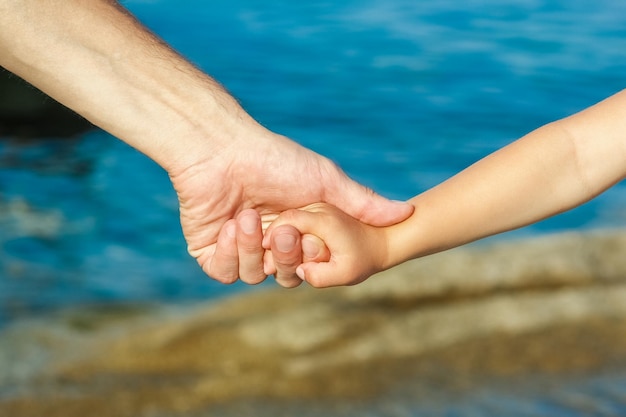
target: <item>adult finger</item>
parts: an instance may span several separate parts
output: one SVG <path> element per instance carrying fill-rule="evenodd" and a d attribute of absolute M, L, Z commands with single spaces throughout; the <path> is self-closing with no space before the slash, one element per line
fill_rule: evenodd
<path fill-rule="evenodd" d="M 285 250 L 289 248 L 290 239 L 295 236 L 300 236 L 298 229 L 288 224 L 280 224 L 271 229 L 271 239 L 273 260 L 277 270 L 275 274 L 277 282 L 284 287 L 293 288 L 305 281 L 310 285 L 317 288 L 322 288 L 341 284 L 336 284 L 342 282 L 341 277 L 346 275 L 346 272 L 341 270 L 341 266 L 334 262 L 330 262 L 330 251 L 321 238 L 311 234 L 305 234 L 300 237 L 301 255 L 299 259 L 296 252 L 282 252 L 279 248 L 283 237 L 288 236 Z M 294 218 L 301 221 L 301 225 L 305 225 L 310 217 L 310 213 L 298 211 Z"/>
<path fill-rule="evenodd" d="M 287 224 L 278 227 L 273 230 L 271 241 L 271 251 L 275 268 L 276 268 L 275 277 L 277 283 L 282 286 L 288 288 L 294 288 L 303 282 L 296 276 L 296 269 L 302 262 L 302 252 L 300 232 L 292 226 Z"/>
<path fill-rule="evenodd" d="M 303 234 L 301 237 L 302 263 L 315 262 L 328 262 L 330 258 L 330 251 L 321 238 L 314 235 L 308 234 Z M 275 275 L 277 271 L 275 263 L 275 255 L 284 271 L 285 269 L 285 265 L 289 264 L 289 260 L 281 259 L 281 253 L 277 252 L 274 254 L 271 250 L 271 246 L 268 247 L 264 256 L 264 271 L 266 275 Z"/>
<path fill-rule="evenodd" d="M 263 258 L 264 250 L 262 247 L 263 234 L 261 228 L 261 220 L 259 214 L 254 209 L 245 209 L 237 217 L 237 228 L 236 235 L 239 263 L 239 276 L 242 281 L 251 284 L 257 284 L 263 281 L 266 277 L 263 268 Z"/>
<path fill-rule="evenodd" d="M 239 273 L 239 256 L 237 247 L 236 234 L 237 226 L 235 220 L 229 220 L 223 226 L 218 236 L 214 254 L 202 266 L 203 271 L 208 275 L 220 282 L 227 284 L 233 283 L 238 279 Z"/>

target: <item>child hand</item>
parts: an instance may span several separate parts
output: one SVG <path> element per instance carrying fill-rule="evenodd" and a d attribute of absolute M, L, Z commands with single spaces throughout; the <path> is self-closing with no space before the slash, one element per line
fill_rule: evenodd
<path fill-rule="evenodd" d="M 301 209 L 285 211 L 270 225 L 265 234 L 264 247 L 275 239 L 273 235 L 283 227 L 290 226 L 295 227 L 303 235 L 311 235 L 319 237 L 326 245 L 331 254 L 327 262 L 310 262 L 305 261 L 296 270 L 299 277 L 313 286 L 317 288 L 345 285 L 353 285 L 362 282 L 377 272 L 385 269 L 387 257 L 387 240 L 385 229 L 369 226 L 362 223 L 333 206 L 323 203 L 317 203 Z M 320 245 L 312 239 L 311 244 Z"/>

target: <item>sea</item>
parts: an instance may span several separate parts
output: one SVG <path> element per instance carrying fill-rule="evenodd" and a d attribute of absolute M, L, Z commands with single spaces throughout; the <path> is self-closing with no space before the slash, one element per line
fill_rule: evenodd
<path fill-rule="evenodd" d="M 514 0 L 506 1 L 484 0 L 421 2 L 402 0 L 286 1 L 224 0 L 179 2 L 172 0 L 128 0 L 123 2 L 146 26 L 230 91 L 260 123 L 336 161 L 351 177 L 389 198 L 405 200 L 439 183 L 492 152 L 544 124 L 575 113 L 626 87 L 626 2 L 607 0 Z M 73 140 L 0 141 L 0 312 L 0 323 L 24 315 L 76 304 L 93 302 L 204 299 L 248 289 L 243 285 L 224 286 L 206 278 L 187 253 L 178 218 L 177 200 L 166 173 L 146 157 L 104 132 L 94 131 Z M 622 227 L 626 226 L 626 184 L 620 183 L 588 204 L 532 226 L 496 238 L 517 238 L 563 231 Z"/>
<path fill-rule="evenodd" d="M 303 2 L 280 0 L 126 0 L 121 2 L 144 24 L 192 62 L 219 81 L 262 124 L 337 162 L 351 177 L 389 198 L 403 200 L 429 189 L 492 152 L 544 124 L 578 112 L 626 87 L 626 2 L 611 0 L 470 0 L 462 1 L 368 0 L 314 0 Z M 83 305 L 128 302 L 188 303 L 257 289 L 240 284 L 225 286 L 205 277 L 188 253 L 179 225 L 177 200 L 166 173 L 148 158 L 103 131 L 90 131 L 73 140 L 35 138 L 26 142 L 0 140 L 0 325 L 57 309 Z M 622 228 L 626 225 L 626 183 L 622 182 L 583 206 L 534 225 L 489 239 L 515 239 L 568 231 Z M 259 287 L 275 285 L 271 280 Z"/>

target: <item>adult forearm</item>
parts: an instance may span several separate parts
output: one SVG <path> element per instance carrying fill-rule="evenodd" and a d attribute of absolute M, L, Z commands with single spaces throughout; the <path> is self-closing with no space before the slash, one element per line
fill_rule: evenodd
<path fill-rule="evenodd" d="M 571 117 L 545 126 L 487 157 L 440 185 L 412 199 L 417 210 L 410 219 L 399 225 L 391 227 L 391 265 L 413 258 L 445 250 L 488 236 L 525 226 L 582 204 L 621 180 L 626 174 L 626 92 L 621 92 L 599 104 Z"/>
<path fill-rule="evenodd" d="M 178 55 L 140 24 L 113 0 L 0 0 L 0 64 L 28 81 L 89 120 L 143 152 L 167 169 L 172 170 L 189 165 L 188 158 L 200 158 L 199 152 L 213 153 L 224 141 L 232 140 L 246 123 L 254 123 L 232 98 L 214 81 Z"/>

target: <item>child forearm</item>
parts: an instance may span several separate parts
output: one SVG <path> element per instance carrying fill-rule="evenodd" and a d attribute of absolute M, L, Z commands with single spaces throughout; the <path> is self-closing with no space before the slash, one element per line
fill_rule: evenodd
<path fill-rule="evenodd" d="M 528 225 L 577 206 L 591 199 L 626 176 L 626 92 L 622 91 L 614 96 L 573 116 L 542 127 L 480 161 L 436 187 L 411 199 L 416 208 L 412 218 L 389 229 L 389 267 L 406 260 L 438 252 L 492 235 Z"/>

